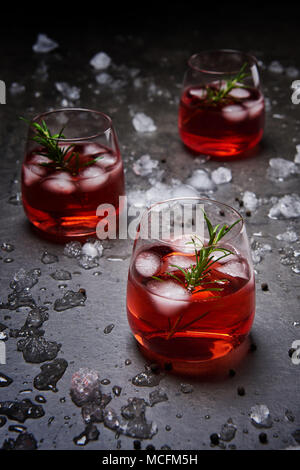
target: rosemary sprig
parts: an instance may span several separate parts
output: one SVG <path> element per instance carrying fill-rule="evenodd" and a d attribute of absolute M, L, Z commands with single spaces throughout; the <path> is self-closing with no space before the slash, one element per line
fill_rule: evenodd
<path fill-rule="evenodd" d="M 194 245 L 195 263 L 191 264 L 187 269 L 174 264 L 169 266 L 174 267 L 183 274 L 183 280 L 177 275 L 170 272 L 164 273 L 168 276 L 174 279 L 185 287 L 192 294 L 200 292 L 211 291 L 222 291 L 224 288 L 217 286 L 226 280 L 213 280 L 209 279 L 211 270 L 213 264 L 219 261 L 233 252 L 226 248 L 218 246 L 219 241 L 242 219 L 239 219 L 229 226 L 225 223 L 221 228 L 219 223 L 214 228 L 207 215 L 203 210 L 205 220 L 209 234 L 209 240 L 206 246 L 197 236 L 191 237 L 191 241 L 186 243 Z M 222 255 L 214 259 L 213 253 L 221 251 Z M 155 276 L 152 277 L 163 282 L 163 279 Z M 210 285 L 215 283 L 216 287 Z"/>
<path fill-rule="evenodd" d="M 234 88 L 239 87 L 243 87 L 242 81 L 250 74 L 248 72 L 244 72 L 248 64 L 246 61 L 242 66 L 238 73 L 232 78 L 226 81 L 225 86 L 221 87 L 221 81 L 219 88 L 214 88 L 207 85 L 205 87 L 207 95 L 206 94 L 206 99 L 210 104 L 216 104 L 223 100 L 227 98 L 228 93 Z"/>
<path fill-rule="evenodd" d="M 101 156 L 92 159 L 84 162 L 80 162 L 79 153 L 71 151 L 76 145 L 72 144 L 66 147 L 59 146 L 59 140 L 66 138 L 63 133 L 64 127 L 57 133 L 52 135 L 47 125 L 43 119 L 40 124 L 36 122 L 32 122 L 22 117 L 21 119 L 30 124 L 35 129 L 36 134 L 30 139 L 40 145 L 39 155 L 46 156 L 51 162 L 43 162 L 39 163 L 40 166 L 47 167 L 56 170 L 65 171 L 69 172 L 73 175 L 78 175 L 79 171 L 84 168 L 95 163 Z M 67 154 L 71 152 L 70 155 Z"/>

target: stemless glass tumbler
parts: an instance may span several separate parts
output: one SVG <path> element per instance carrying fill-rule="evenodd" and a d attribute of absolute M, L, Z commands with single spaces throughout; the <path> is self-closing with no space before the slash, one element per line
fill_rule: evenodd
<path fill-rule="evenodd" d="M 201 52 L 191 56 L 188 62 L 188 69 L 185 75 L 179 109 L 179 133 L 184 144 L 193 151 L 211 156 L 220 159 L 237 155 L 255 146 L 262 139 L 264 124 L 264 101 L 260 86 L 260 81 L 256 59 L 251 55 L 236 50 L 214 50 Z"/>
<path fill-rule="evenodd" d="M 160 364 L 171 363 L 173 370 L 193 373 L 198 366 L 211 364 L 213 360 L 222 358 L 242 344 L 249 332 L 255 315 L 255 288 L 254 275 L 244 221 L 238 212 L 229 206 L 209 199 L 183 198 L 168 200 L 154 205 L 143 214 L 137 233 L 129 270 L 127 294 L 127 310 L 129 325 L 142 351 L 150 359 Z M 169 233 L 161 235 L 161 230 L 153 230 L 154 225 L 160 229 L 162 224 L 172 229 Z M 175 233 L 174 227 L 184 227 L 189 227 L 185 231 Z M 202 225 L 196 222 L 197 214 Z"/>
<path fill-rule="evenodd" d="M 98 205 L 104 203 L 113 205 L 117 216 L 119 211 L 119 196 L 124 195 L 124 183 L 123 166 L 116 135 L 110 117 L 101 112 L 78 108 L 65 108 L 41 114 L 34 118 L 29 128 L 25 157 L 22 168 L 22 196 L 24 209 L 30 221 L 38 230 L 59 243 L 72 238 L 82 238 L 95 235 L 96 227 L 100 220 L 96 213 Z"/>

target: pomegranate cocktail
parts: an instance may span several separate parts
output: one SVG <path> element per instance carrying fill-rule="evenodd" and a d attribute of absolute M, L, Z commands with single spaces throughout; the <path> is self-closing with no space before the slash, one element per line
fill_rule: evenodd
<path fill-rule="evenodd" d="M 248 334 L 254 318 L 255 308 L 255 291 L 254 276 L 250 258 L 244 226 L 242 220 L 238 219 L 230 225 L 226 224 L 213 225 L 204 211 L 208 236 L 203 239 L 194 234 L 182 236 L 180 239 L 141 243 L 137 239 L 129 272 L 127 296 L 127 309 L 129 323 L 135 337 L 147 356 L 159 362 L 172 362 L 176 370 L 176 363 L 196 364 L 222 357 L 241 344 Z M 234 238 L 230 237 L 230 231 L 235 232 Z"/>
<path fill-rule="evenodd" d="M 29 142 L 22 169 L 22 191 L 23 205 L 28 218 L 35 227 L 58 241 L 94 235 L 100 219 L 96 214 L 97 207 L 103 203 L 112 204 L 116 209 L 116 215 L 119 210 L 119 196 L 124 195 L 124 179 L 122 162 L 115 136 L 109 118 L 102 114 L 94 112 L 96 116 L 92 121 L 92 131 L 96 134 L 89 138 L 66 138 L 65 135 L 71 123 L 76 132 L 80 132 L 77 126 L 84 125 L 88 128 L 90 124 L 80 118 L 76 121 L 76 115 L 74 110 L 69 109 L 55 112 L 62 118 L 62 113 L 67 117 L 66 126 L 62 124 L 59 132 L 52 134 L 47 122 L 53 123 L 46 114 L 37 120 L 33 121 L 30 132 Z M 90 118 L 89 111 L 81 110 L 79 114 Z M 74 121 L 73 125 L 70 116 Z"/>

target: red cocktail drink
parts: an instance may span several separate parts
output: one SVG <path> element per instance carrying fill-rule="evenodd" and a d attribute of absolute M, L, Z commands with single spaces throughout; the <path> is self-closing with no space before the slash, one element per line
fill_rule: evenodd
<path fill-rule="evenodd" d="M 254 57 L 238 51 L 226 50 L 219 50 L 215 51 L 206 51 L 192 56 L 188 63 L 189 67 L 186 73 L 180 102 L 178 123 L 180 136 L 184 144 L 190 149 L 197 153 L 207 154 L 218 159 L 240 155 L 257 144 L 262 138 L 264 126 L 264 99 L 261 91 L 257 63 Z"/>
<path fill-rule="evenodd" d="M 184 92 L 181 98 L 179 113 L 179 130 L 182 140 L 186 146 L 197 152 L 219 157 L 225 156 L 231 156 L 249 149 L 257 144 L 262 138 L 264 126 L 264 100 L 260 91 L 254 88 L 234 88 L 228 95 L 227 99 L 217 103 L 212 103 L 207 97 L 207 89 L 202 87 L 189 87 Z M 217 88 L 219 84 L 210 85 L 210 88 Z"/>
<path fill-rule="evenodd" d="M 244 227 L 238 232 L 239 221 L 235 228 L 235 239 L 229 239 L 228 233 L 217 245 L 212 245 L 209 237 L 205 238 L 204 244 L 197 245 L 189 243 L 186 235 L 179 239 L 144 243 L 137 238 L 129 271 L 127 297 L 127 311 L 129 324 L 137 341 L 147 356 L 160 363 L 171 362 L 175 371 L 178 364 L 185 365 L 187 369 L 223 357 L 240 345 L 248 335 L 253 322 L 255 311 L 255 288 L 254 275 L 245 234 Z M 196 274 L 199 262 L 206 257 L 207 261 L 201 273 Z M 205 204 L 208 208 L 214 201 Z"/>
<path fill-rule="evenodd" d="M 49 150 L 37 143 L 29 149 L 25 157 L 22 169 L 22 194 L 24 209 L 30 221 L 36 228 L 58 241 L 64 241 L 70 238 L 87 237 L 95 234 L 97 224 L 100 219 L 96 214 L 97 207 L 103 203 L 113 205 L 118 216 L 119 208 L 119 196 L 124 195 L 124 183 L 123 166 L 119 150 L 115 141 L 113 145 L 104 145 L 103 132 L 98 138 L 58 139 L 55 143 L 62 159 L 58 162 L 53 160 Z M 105 126 L 105 119 L 100 115 L 102 126 Z M 61 110 L 68 115 L 67 110 Z M 74 111 L 68 110 L 74 116 Z"/>

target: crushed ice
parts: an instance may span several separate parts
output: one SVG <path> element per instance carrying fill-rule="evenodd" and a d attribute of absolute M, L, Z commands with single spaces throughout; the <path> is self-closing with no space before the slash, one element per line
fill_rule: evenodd
<path fill-rule="evenodd" d="M 32 47 L 35 53 L 47 53 L 57 48 L 59 44 L 55 41 L 49 38 L 46 34 L 40 33 L 37 37 L 36 43 Z"/>
<path fill-rule="evenodd" d="M 282 181 L 292 175 L 299 173 L 299 170 L 297 166 L 294 162 L 281 158 L 271 158 L 269 161 L 269 167 L 267 171 L 267 175 L 271 180 L 276 181 Z"/>
<path fill-rule="evenodd" d="M 152 118 L 148 116 L 144 113 L 143 112 L 139 112 L 134 115 L 132 122 L 133 126 L 137 132 L 142 133 L 151 133 L 157 130 L 157 128 Z"/>
<path fill-rule="evenodd" d="M 90 59 L 90 64 L 94 69 L 98 70 L 102 70 L 108 68 L 111 63 L 111 58 L 104 52 L 100 52 L 96 54 L 95 54 L 91 60 Z"/>

